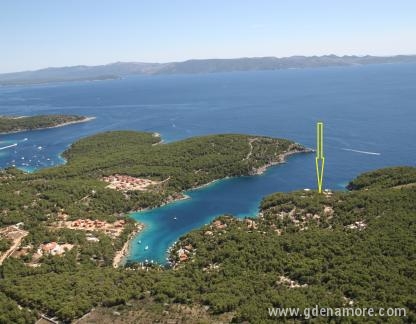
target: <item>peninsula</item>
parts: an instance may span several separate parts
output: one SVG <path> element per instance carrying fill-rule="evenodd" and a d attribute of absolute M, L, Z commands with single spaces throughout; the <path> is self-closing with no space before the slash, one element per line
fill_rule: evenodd
<path fill-rule="evenodd" d="M 37 116 L 24 116 L 16 117 L 4 116 L 0 116 L 0 134 L 14 133 L 35 130 L 58 127 L 64 126 L 76 123 L 86 122 L 95 118 L 75 115 L 39 115 Z"/>
<path fill-rule="evenodd" d="M 20 255 L 26 266 L 43 268 L 49 254 L 59 255 L 77 252 L 76 261 L 97 266 L 118 266 L 128 246 L 127 241 L 132 237 L 132 233 L 140 231 L 133 220 L 128 217 L 128 212 L 156 207 L 185 197 L 183 191 L 207 184 L 215 180 L 228 177 L 255 174 L 267 166 L 284 162 L 286 155 L 310 151 L 301 145 L 289 140 L 258 136 L 232 134 L 197 137 L 167 144 L 163 144 L 159 134 L 124 131 L 115 131 L 95 135 L 78 141 L 62 154 L 69 163 L 54 168 L 44 169 L 28 175 L 13 167 L 0 172 L 2 212 L 0 219 L 0 228 L 5 227 L 4 233 L 18 233 L 11 235 L 3 235 L 1 245 L 8 258 L 17 247 L 12 246 L 14 236 L 26 234 L 19 247 L 26 247 Z M 72 246 L 69 252 L 64 252 L 68 245 L 59 246 L 58 241 Z M 89 245 L 94 242 L 94 249 Z"/>

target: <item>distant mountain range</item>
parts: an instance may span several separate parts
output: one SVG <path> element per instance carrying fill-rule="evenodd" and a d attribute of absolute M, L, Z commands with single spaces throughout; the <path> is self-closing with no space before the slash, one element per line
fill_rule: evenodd
<path fill-rule="evenodd" d="M 18 72 L 14 73 L 0 74 L 0 85 L 13 85 L 34 84 L 55 82 L 114 79 L 132 75 L 182 74 L 212 73 L 223 72 L 246 71 L 273 70 L 295 68 L 306 68 L 340 66 L 366 65 L 371 64 L 402 63 L 416 63 L 416 55 L 401 55 L 385 57 L 373 56 L 346 56 L 326 55 L 324 56 L 294 56 L 282 58 L 270 57 L 226 59 L 212 59 L 190 60 L 182 62 L 160 63 L 120 62 L 105 65 L 93 66 L 80 66 L 49 68 L 33 71 Z"/>

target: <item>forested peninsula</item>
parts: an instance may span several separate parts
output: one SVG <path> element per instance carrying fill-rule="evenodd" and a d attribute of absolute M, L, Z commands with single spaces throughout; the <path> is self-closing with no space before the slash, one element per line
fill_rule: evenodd
<path fill-rule="evenodd" d="M 159 206 L 185 197 L 181 192 L 227 177 L 256 174 L 269 165 L 284 162 L 286 155 L 310 151 L 300 145 L 288 140 L 246 135 L 218 135 L 198 137 L 163 145 L 159 134 L 120 131 L 98 134 L 74 143 L 63 155 L 67 159 L 67 164 L 27 174 L 15 168 L 8 168 L 0 172 L 0 265 L 12 264 L 12 268 L 21 267 L 33 273 L 58 270 L 71 272 L 93 267 L 118 267 L 127 241 L 143 227 L 128 217 L 128 212 Z"/>
<path fill-rule="evenodd" d="M 273 323 L 277 320 L 268 314 L 268 307 L 339 307 L 351 305 L 362 307 L 403 307 L 407 312 L 406 322 L 415 322 L 416 259 L 416 223 L 414 213 L 416 209 L 416 167 L 391 168 L 365 174 L 350 182 L 350 192 L 328 192 L 303 191 L 273 194 L 263 199 L 258 216 L 241 220 L 228 215 L 221 216 L 211 223 L 180 238 L 171 251 L 172 266 L 129 264 L 127 268 L 113 268 L 114 254 L 120 250 L 132 232 L 137 230 L 137 224 L 126 216 L 129 211 L 154 207 L 181 197 L 183 191 L 224 177 L 255 174 L 266 165 L 283 162 L 288 154 L 309 151 L 293 141 L 246 135 L 220 135 L 197 137 L 163 145 L 158 134 L 119 131 L 100 134 L 75 142 L 64 154 L 68 164 L 27 174 L 13 168 L 2 171 L 0 188 L 2 251 L 9 251 L 18 239 L 18 245 L 3 261 L 0 267 L 0 323 L 32 323 L 42 315 L 68 323 L 83 317 L 76 323 L 107 322 L 156 322 L 183 321 Z M 370 318 L 349 318 L 355 322 L 370 323 Z M 302 318 L 290 317 L 286 319 L 302 322 Z"/>
<path fill-rule="evenodd" d="M 14 133 L 48 128 L 59 127 L 82 122 L 86 122 L 93 119 L 93 117 L 89 117 L 73 115 L 39 115 L 37 116 L 24 116 L 16 117 L 4 116 L 0 116 L 0 134 Z"/>

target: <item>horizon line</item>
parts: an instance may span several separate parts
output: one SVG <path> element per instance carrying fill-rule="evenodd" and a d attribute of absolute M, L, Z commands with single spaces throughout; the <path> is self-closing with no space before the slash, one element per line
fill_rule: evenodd
<path fill-rule="evenodd" d="M 0 75 L 31 72 L 36 72 L 51 69 L 73 68 L 76 67 L 92 67 L 107 66 L 117 64 L 155 64 L 159 65 L 181 63 L 192 61 L 220 60 L 227 60 L 250 59 L 257 59 L 270 58 L 281 59 L 299 57 L 308 58 L 319 57 L 336 57 L 340 58 L 345 57 L 358 57 L 362 58 L 367 57 L 375 57 L 386 58 L 402 56 L 416 56 L 416 54 L 405 54 L 383 55 L 377 55 L 365 54 L 361 55 L 353 54 L 345 54 L 341 55 L 330 53 L 332 54 L 314 55 L 305 55 L 299 54 L 287 56 L 246 56 L 226 58 L 192 58 L 183 60 L 162 62 L 148 61 L 115 61 L 107 63 L 99 64 L 90 64 L 92 65 L 84 64 L 65 65 L 59 66 L 49 66 L 38 68 L 8 72 L 0 72 Z"/>

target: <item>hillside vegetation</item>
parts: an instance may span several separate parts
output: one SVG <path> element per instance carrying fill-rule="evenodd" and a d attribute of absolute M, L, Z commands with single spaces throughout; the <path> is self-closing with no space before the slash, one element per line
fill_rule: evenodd
<path fill-rule="evenodd" d="M 86 120 L 87 118 L 82 116 L 72 115 L 40 115 L 38 116 L 10 117 L 0 116 L 0 133 L 20 132 L 25 131 L 54 127 L 71 123 L 81 122 Z"/>
<path fill-rule="evenodd" d="M 383 318 L 381 322 L 400 323 L 414 323 L 416 319 L 416 216 L 416 188 L 404 186 L 397 188 L 397 184 L 406 184 L 409 174 L 416 174 L 416 168 L 406 168 L 407 173 L 399 173 L 397 169 L 387 169 L 365 174 L 365 190 L 322 194 L 311 192 L 276 193 L 265 198 L 262 203 L 260 217 L 242 220 L 223 215 L 213 222 L 182 237 L 172 251 L 171 260 L 177 260 L 179 250 L 185 248 L 191 251 L 188 262 L 178 262 L 174 269 L 152 268 L 145 271 L 133 265 L 129 271 L 117 270 L 104 266 L 99 269 L 88 263 L 77 264 L 76 255 L 69 255 L 64 258 L 52 258 L 39 268 L 29 269 L 17 260 L 10 259 L 1 268 L 0 288 L 10 300 L 9 307 L 13 308 L 14 301 L 33 310 L 42 311 L 68 321 L 81 316 L 93 307 L 100 306 L 82 321 L 88 323 L 91 317 L 103 323 L 138 322 L 144 318 L 149 322 L 185 319 L 189 322 L 197 322 L 202 315 L 207 322 L 224 319 L 240 322 L 260 323 L 277 322 L 268 313 L 268 307 L 345 307 L 398 307 L 407 309 L 407 318 Z M 315 318 L 314 322 L 380 323 L 381 318 Z M 15 307 L 11 315 L 21 314 L 21 322 L 31 320 Z M 302 318 L 286 318 L 286 320 L 302 322 Z M 359 177 L 351 183 L 359 183 L 364 177 Z"/>
<path fill-rule="evenodd" d="M 71 219 L 84 218 L 107 220 L 114 220 L 118 214 L 149 207 L 154 207 L 169 201 L 183 190 L 189 189 L 223 177 L 246 175 L 253 173 L 256 169 L 269 163 L 281 161 L 282 154 L 307 151 L 303 147 L 287 140 L 243 135 L 217 135 L 194 138 L 167 144 L 160 143 L 160 138 L 150 133 L 126 132 L 109 132 L 87 138 L 75 143 L 62 155 L 68 160 L 67 164 L 54 168 L 44 169 L 32 174 L 26 174 L 14 168 L 4 170 L 1 175 L 0 200 L 2 211 L 0 218 L 0 225 L 14 224 L 18 222 L 25 222 L 36 227 L 40 221 L 45 221 L 53 217 L 59 211 L 65 211 Z M 131 191 L 126 193 L 106 188 L 107 183 L 101 180 L 103 176 L 108 176 L 116 173 L 162 181 L 163 185 L 148 191 Z"/>
<path fill-rule="evenodd" d="M 414 167 L 394 167 L 385 169 L 364 173 L 349 183 L 348 188 L 351 190 L 367 189 L 382 188 L 399 188 L 402 186 L 410 186 L 416 183 L 416 172 Z"/>

